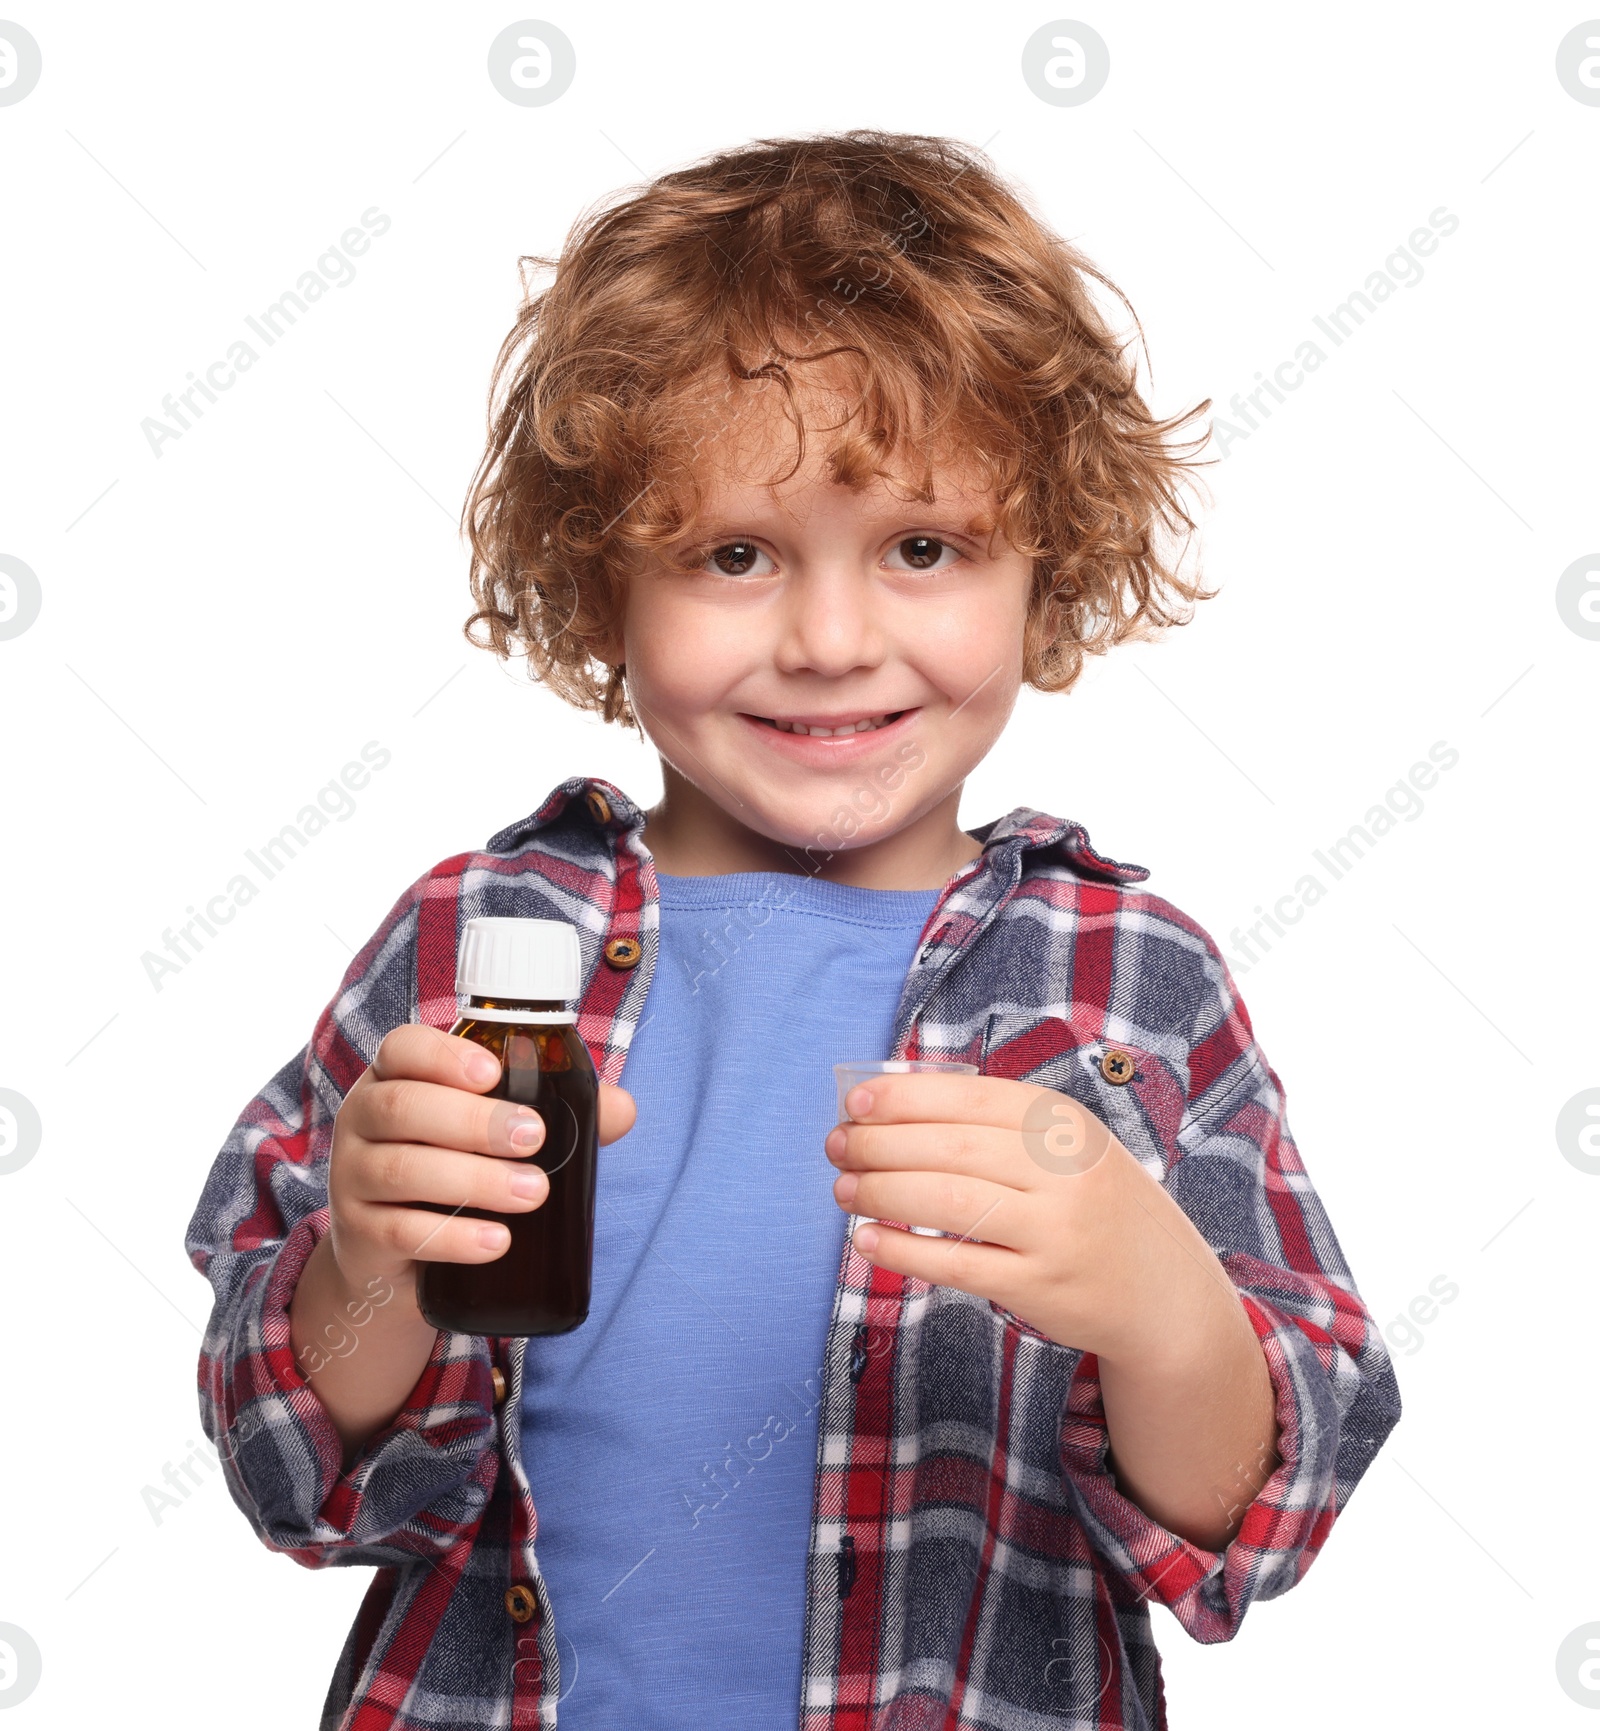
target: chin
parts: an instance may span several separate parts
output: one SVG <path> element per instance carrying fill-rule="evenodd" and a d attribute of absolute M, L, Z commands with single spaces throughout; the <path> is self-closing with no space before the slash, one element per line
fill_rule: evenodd
<path fill-rule="evenodd" d="M 818 800 L 804 817 L 797 817 L 791 807 L 784 814 L 753 811 L 743 819 L 747 825 L 786 847 L 824 857 L 860 849 L 888 839 L 916 814 L 909 811 L 900 823 L 890 822 L 881 804 L 875 810 L 852 807 L 847 793 L 842 799 Z"/>

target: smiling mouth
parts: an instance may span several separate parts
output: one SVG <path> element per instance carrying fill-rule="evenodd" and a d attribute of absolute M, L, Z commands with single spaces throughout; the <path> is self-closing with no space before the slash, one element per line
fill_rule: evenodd
<path fill-rule="evenodd" d="M 802 722 L 755 715 L 751 719 L 778 730 L 813 737 L 846 737 L 857 733 L 877 730 L 900 719 L 908 711 L 898 710 L 835 726 L 810 725 Z"/>

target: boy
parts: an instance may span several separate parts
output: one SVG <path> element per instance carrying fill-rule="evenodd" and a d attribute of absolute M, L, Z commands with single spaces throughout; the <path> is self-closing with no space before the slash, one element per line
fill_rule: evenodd
<path fill-rule="evenodd" d="M 1288 1133 L 1281 1090 L 1211 938 L 1070 823 L 1024 806 L 971 832 L 956 823 L 963 780 L 999 737 L 1022 683 L 1064 691 L 1089 653 L 1172 622 L 1199 596 L 1163 552 L 1188 519 L 1168 438 L 1085 288 L 1093 268 L 1048 232 L 977 154 L 938 139 L 856 133 L 758 143 L 676 173 L 582 225 L 501 351 L 490 442 L 468 509 L 478 623 L 569 700 L 646 730 L 662 757 L 663 799 L 648 813 L 596 778 L 564 779 L 530 816 L 417 880 L 351 965 L 307 1045 L 245 1110 L 216 1162 L 187 1242 L 218 1294 L 201 1361 L 202 1410 L 236 1498 L 265 1542 L 305 1563 L 378 1567 L 327 1697 L 327 1727 L 564 1726 L 567 1731 L 1164 1725 L 1147 1600 L 1163 1602 L 1197 1640 L 1229 1639 L 1250 1603 L 1293 1586 L 1400 1412 L 1391 1365 Z M 496 1061 L 449 1034 L 460 921 L 520 914 L 576 923 L 586 962 L 578 1025 L 603 1080 L 593 1309 L 576 1332 L 527 1342 L 434 1332 L 414 1304 L 417 1259 L 484 1263 L 505 1250 L 503 1226 L 417 1204 L 511 1212 L 542 1204 L 543 1175 L 502 1158 L 539 1146 L 538 1114 L 484 1098 Z M 837 1125 L 828 1064 L 880 1054 L 972 1062 L 980 1075 L 898 1074 L 854 1091 Z M 1106 742 L 1078 742 L 1083 764 L 1106 766 Z"/>

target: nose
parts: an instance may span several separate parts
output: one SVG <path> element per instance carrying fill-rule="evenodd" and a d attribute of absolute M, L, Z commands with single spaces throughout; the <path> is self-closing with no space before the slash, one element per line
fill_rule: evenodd
<path fill-rule="evenodd" d="M 785 673 L 812 673 L 832 679 L 881 665 L 887 653 L 887 640 L 869 575 L 839 560 L 808 567 L 801 578 L 785 586 L 779 638 L 773 661 Z"/>

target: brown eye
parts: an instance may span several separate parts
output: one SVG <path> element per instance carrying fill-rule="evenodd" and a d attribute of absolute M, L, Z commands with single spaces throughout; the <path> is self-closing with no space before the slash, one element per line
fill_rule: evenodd
<path fill-rule="evenodd" d="M 903 538 L 897 545 L 894 552 L 907 562 L 903 568 L 919 571 L 949 568 L 938 563 L 945 554 L 957 555 L 957 550 L 938 538 L 922 535 Z"/>
<path fill-rule="evenodd" d="M 753 566 L 766 556 L 760 548 L 746 540 L 735 540 L 715 548 L 708 557 L 706 565 L 722 575 L 741 576 L 750 574 Z"/>

